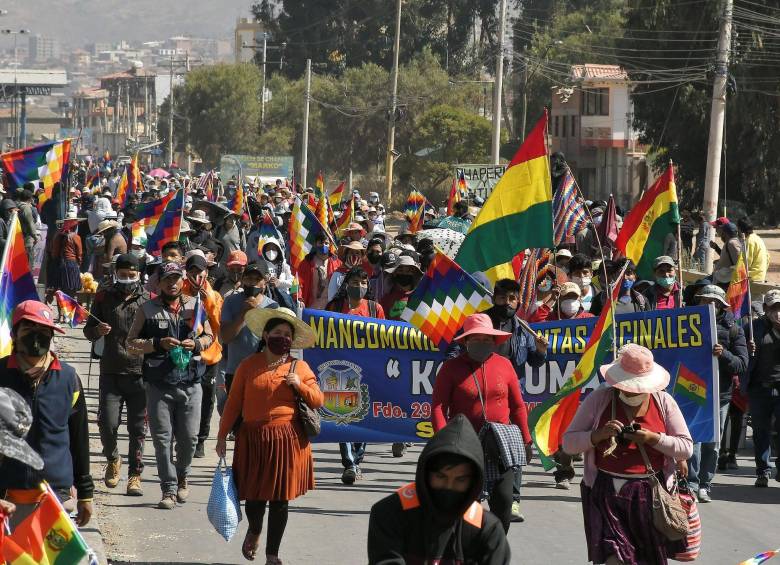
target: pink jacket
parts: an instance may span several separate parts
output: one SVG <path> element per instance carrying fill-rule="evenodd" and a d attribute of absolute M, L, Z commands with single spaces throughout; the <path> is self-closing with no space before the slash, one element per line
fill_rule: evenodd
<path fill-rule="evenodd" d="M 584 453 L 584 473 L 583 482 L 589 487 L 593 485 L 598 471 L 595 459 L 595 449 L 591 442 L 591 433 L 597 428 L 604 409 L 609 409 L 613 394 L 612 386 L 603 385 L 590 393 L 590 394 L 581 404 L 563 437 L 563 450 L 569 454 Z M 687 460 L 692 454 L 693 442 L 685 420 L 675 400 L 667 392 L 654 393 L 664 419 L 667 432 L 661 434 L 660 442 L 653 447 L 666 456 L 663 472 L 669 489 L 673 486 L 676 461 Z"/>

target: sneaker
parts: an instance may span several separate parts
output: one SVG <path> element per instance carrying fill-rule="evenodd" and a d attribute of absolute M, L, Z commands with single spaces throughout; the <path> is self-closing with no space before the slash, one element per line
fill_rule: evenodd
<path fill-rule="evenodd" d="M 229 441 L 235 441 L 235 435 L 233 431 L 230 431 L 227 436 L 226 440 Z"/>
<path fill-rule="evenodd" d="M 557 489 L 566 490 L 570 490 L 570 483 L 569 479 L 563 479 L 561 480 L 556 482 L 556 484 L 555 488 Z"/>
<path fill-rule="evenodd" d="M 118 484 L 120 480 L 121 457 L 117 457 L 117 458 L 108 462 L 105 468 L 104 481 L 105 485 L 109 488 L 115 488 Z"/>
<path fill-rule="evenodd" d="M 341 479 L 343 484 L 348 485 L 353 485 L 357 477 L 357 472 L 355 468 L 348 468 L 343 471 Z"/>
<path fill-rule="evenodd" d="M 362 470 L 358 465 L 355 470 L 356 476 L 356 480 L 362 480 L 363 478 Z"/>
<path fill-rule="evenodd" d="M 403 457 L 407 449 L 405 443 L 396 442 L 392 444 L 392 453 L 393 457 L 398 458 Z"/>
<path fill-rule="evenodd" d="M 141 484 L 141 479 L 140 475 L 131 475 L 128 479 L 127 485 L 127 489 L 126 494 L 129 496 L 143 496 L 143 490 Z"/>
<path fill-rule="evenodd" d="M 698 490 L 697 497 L 698 502 L 703 503 L 708 503 L 712 502 L 708 489 L 702 488 Z"/>
<path fill-rule="evenodd" d="M 179 479 L 178 483 L 177 488 L 176 498 L 179 503 L 185 503 L 189 495 L 189 490 L 188 488 L 187 477 Z"/>
<path fill-rule="evenodd" d="M 582 462 L 584 459 L 584 457 L 582 453 L 579 453 L 572 456 L 572 461 L 577 462 Z"/>
<path fill-rule="evenodd" d="M 754 486 L 758 488 L 767 488 L 769 485 L 769 477 L 765 475 L 761 475 L 756 478 L 754 485 Z"/>
<path fill-rule="evenodd" d="M 171 510 L 176 507 L 176 495 L 169 493 L 163 495 L 160 501 L 157 506 L 160 509 Z"/>
<path fill-rule="evenodd" d="M 198 443 L 195 450 L 194 454 L 194 458 L 205 458 L 205 448 L 203 443 Z"/>
<path fill-rule="evenodd" d="M 515 501 L 512 503 L 511 516 L 511 522 L 524 522 L 524 517 L 520 510 L 520 505 L 519 501 Z"/>
<path fill-rule="evenodd" d="M 717 465 L 717 470 L 720 471 L 724 471 L 728 469 L 728 460 L 729 458 L 724 456 L 720 456 L 718 460 Z"/>
<path fill-rule="evenodd" d="M 729 456 L 729 457 L 726 462 L 726 469 L 729 470 L 737 470 L 739 469 L 739 465 L 737 461 L 735 456 Z"/>

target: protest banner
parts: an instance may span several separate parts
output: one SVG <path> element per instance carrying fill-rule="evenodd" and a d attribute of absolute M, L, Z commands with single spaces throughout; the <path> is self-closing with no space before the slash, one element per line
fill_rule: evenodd
<path fill-rule="evenodd" d="M 469 200 L 479 196 L 485 201 L 506 170 L 506 165 L 482 164 L 453 164 L 454 172 L 454 178 L 458 179 L 463 174 L 467 189 Z"/>
<path fill-rule="evenodd" d="M 304 358 L 317 376 L 325 397 L 325 404 L 322 410 L 322 432 L 315 442 L 358 441 L 374 442 L 425 441 L 433 435 L 430 419 L 433 382 L 445 356 L 421 332 L 407 323 L 362 318 L 314 310 L 305 310 L 303 318 L 317 332 L 317 346 L 304 351 Z M 656 361 L 670 371 L 672 379 L 669 386 L 685 417 L 695 441 L 719 441 L 717 364 L 712 352 L 715 336 L 714 312 L 711 307 L 698 307 L 619 315 L 615 324 L 619 346 L 632 341 L 653 349 Z M 531 408 L 558 391 L 574 369 L 596 319 L 596 318 L 532 324 L 533 328 L 548 336 L 550 340 L 546 364 L 538 368 L 527 367 L 521 378 L 524 398 Z M 585 395 L 599 385 L 595 377 L 582 391 Z"/>

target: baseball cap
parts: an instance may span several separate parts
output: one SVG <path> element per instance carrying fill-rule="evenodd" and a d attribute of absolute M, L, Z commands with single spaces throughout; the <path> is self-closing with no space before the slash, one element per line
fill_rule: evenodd
<path fill-rule="evenodd" d="M 163 264 L 160 269 L 159 279 L 161 280 L 169 276 L 175 275 L 181 277 L 184 275 L 184 271 L 181 265 L 176 262 L 170 261 Z"/>
<path fill-rule="evenodd" d="M 239 250 L 235 250 L 230 252 L 226 265 L 229 267 L 232 266 L 246 266 L 248 262 L 248 257 L 243 251 Z"/>
<path fill-rule="evenodd" d="M 216 263 L 207 259 L 203 250 L 201 249 L 192 249 L 185 254 L 185 269 L 188 269 L 192 266 L 196 265 L 202 269 L 215 265 Z M 202 266 L 200 260 L 195 261 L 195 258 L 202 259 Z"/>
<path fill-rule="evenodd" d="M 27 320 L 37 324 L 51 328 L 59 333 L 64 334 L 64 331 L 55 325 L 53 315 L 51 309 L 45 304 L 36 300 L 26 300 L 19 303 L 15 308 L 13 312 L 12 325 L 14 327 L 23 320 Z"/>
<path fill-rule="evenodd" d="M 248 274 L 253 273 L 265 274 L 265 272 L 259 264 L 255 262 L 250 262 L 252 263 L 247 264 L 244 271 L 244 275 Z"/>
<path fill-rule="evenodd" d="M 710 221 L 710 225 L 716 227 L 716 228 L 730 223 L 730 220 L 726 217 L 720 217 L 715 220 L 711 222 Z"/>
<path fill-rule="evenodd" d="M 126 253 L 118 256 L 116 260 L 115 267 L 117 269 L 129 269 L 135 271 L 140 271 L 140 264 L 138 258 L 134 255 L 130 253 Z"/>
<path fill-rule="evenodd" d="M 653 262 L 653 269 L 656 269 L 662 265 L 667 265 L 675 267 L 675 261 L 671 257 L 667 256 L 658 256 Z"/>
<path fill-rule="evenodd" d="M 772 306 L 775 304 L 780 303 L 780 290 L 774 289 L 767 292 L 764 296 L 764 306 Z"/>
<path fill-rule="evenodd" d="M 560 290 L 560 296 L 563 297 L 569 294 L 575 294 L 579 297 L 581 297 L 581 290 L 579 286 L 575 283 L 571 282 L 566 282 L 561 285 Z"/>
<path fill-rule="evenodd" d="M 201 271 L 207 270 L 208 266 L 208 262 L 203 255 L 193 254 L 186 261 L 186 269 L 189 270 L 195 268 Z"/>

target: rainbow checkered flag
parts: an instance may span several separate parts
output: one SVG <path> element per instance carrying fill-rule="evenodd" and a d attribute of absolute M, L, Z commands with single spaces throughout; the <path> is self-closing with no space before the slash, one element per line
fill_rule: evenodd
<path fill-rule="evenodd" d="M 13 340 L 11 335 L 13 311 L 20 302 L 27 300 L 39 300 L 34 281 L 26 255 L 23 235 L 20 222 L 17 214 L 13 214 L 9 228 L 7 240 L 0 261 L 0 357 L 4 357 L 12 353 L 13 347 Z"/>
<path fill-rule="evenodd" d="M 40 210 L 43 204 L 52 197 L 53 184 L 67 179 L 71 148 L 71 138 L 21 149 L 0 155 L 0 162 L 5 173 L 5 190 L 14 189 L 22 186 L 27 182 L 41 181 L 45 192 L 38 198 L 38 209 Z"/>
<path fill-rule="evenodd" d="M 468 316 L 486 310 L 492 306 L 490 292 L 451 259 L 437 249 L 435 255 L 424 276 L 410 297 L 400 317 L 416 327 L 441 349 L 451 342 L 456 333 L 462 326 Z"/>
<path fill-rule="evenodd" d="M 759 565 L 780 554 L 780 549 L 763 552 L 751 558 L 740 563 L 739 565 Z"/>
<path fill-rule="evenodd" d="M 60 311 L 72 328 L 74 328 L 81 324 L 86 322 L 89 316 L 89 312 L 84 307 L 79 304 L 77 300 L 59 290 L 55 291 L 55 297 Z"/>

